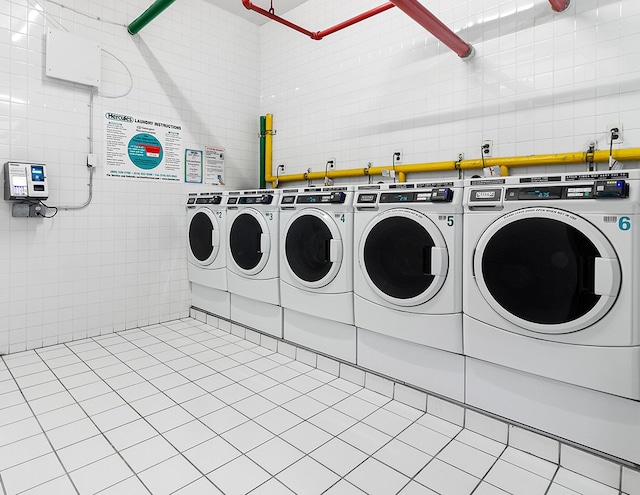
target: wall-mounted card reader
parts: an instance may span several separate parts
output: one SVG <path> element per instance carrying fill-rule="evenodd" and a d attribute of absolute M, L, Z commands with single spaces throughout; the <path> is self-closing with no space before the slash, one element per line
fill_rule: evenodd
<path fill-rule="evenodd" d="M 48 198 L 48 185 L 46 175 L 46 166 L 41 164 L 18 162 L 6 162 L 4 165 L 4 200 L 32 200 L 30 199 L 42 200 Z"/>

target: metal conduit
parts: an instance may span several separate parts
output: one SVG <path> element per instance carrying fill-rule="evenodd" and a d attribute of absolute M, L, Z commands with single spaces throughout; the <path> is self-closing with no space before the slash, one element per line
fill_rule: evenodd
<path fill-rule="evenodd" d="M 128 25 L 127 29 L 130 35 L 135 35 L 142 29 L 172 4 L 176 0 L 157 0 L 149 7 L 137 18 Z"/>

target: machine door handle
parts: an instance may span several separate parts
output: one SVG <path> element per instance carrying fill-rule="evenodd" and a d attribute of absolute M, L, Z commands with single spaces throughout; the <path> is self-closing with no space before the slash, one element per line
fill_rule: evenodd
<path fill-rule="evenodd" d="M 343 252 L 342 246 L 342 242 L 340 240 L 330 239 L 328 242 L 328 262 L 337 262 L 341 261 Z"/>
<path fill-rule="evenodd" d="M 594 258 L 594 270 L 593 277 L 594 285 L 593 291 L 595 295 L 612 296 L 617 294 L 619 282 L 617 267 L 617 261 L 613 259 L 603 258 Z"/>
<path fill-rule="evenodd" d="M 261 235 L 260 233 L 259 251 L 257 252 L 264 254 L 268 254 L 270 250 L 270 235 L 266 233 L 262 233 Z"/>
<path fill-rule="evenodd" d="M 446 266 L 445 262 L 446 256 L 446 249 L 433 246 L 434 247 L 429 246 L 424 248 L 424 261 L 423 272 L 428 275 L 437 276 L 444 276 L 446 271 Z"/>
<path fill-rule="evenodd" d="M 213 231 L 212 229 L 212 247 L 216 247 L 219 246 L 220 242 L 220 235 L 219 231 L 214 229 Z"/>

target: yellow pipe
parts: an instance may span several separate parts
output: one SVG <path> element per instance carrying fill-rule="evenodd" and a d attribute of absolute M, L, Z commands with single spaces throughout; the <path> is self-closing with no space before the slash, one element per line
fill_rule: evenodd
<path fill-rule="evenodd" d="M 491 166 L 500 166 L 502 175 L 509 175 L 509 167 L 545 166 L 554 165 L 583 164 L 590 162 L 609 162 L 609 150 L 602 150 L 593 152 L 573 152 L 558 154 L 550 154 L 513 157 L 464 160 L 457 162 L 453 161 L 400 165 L 394 166 L 400 182 L 406 181 L 406 174 L 414 173 L 480 169 Z M 377 175 L 382 175 L 382 170 L 393 170 L 392 166 L 381 167 L 361 168 L 329 171 L 326 175 L 331 179 L 353 177 L 363 177 Z M 265 167 L 266 181 L 274 182 L 276 178 L 272 174 L 272 161 L 271 156 L 272 142 L 270 114 L 267 114 L 267 133 L 265 147 Z M 288 182 L 325 179 L 325 172 L 309 172 L 309 173 L 285 175 L 278 177 L 279 182 Z M 619 161 L 627 161 L 640 160 L 640 148 L 613 150 L 613 158 Z"/>
<path fill-rule="evenodd" d="M 276 189 L 277 185 L 276 178 L 272 175 L 273 163 L 272 151 L 273 147 L 273 114 L 266 114 L 265 123 L 265 182 L 269 182 L 272 183 L 272 188 Z"/>

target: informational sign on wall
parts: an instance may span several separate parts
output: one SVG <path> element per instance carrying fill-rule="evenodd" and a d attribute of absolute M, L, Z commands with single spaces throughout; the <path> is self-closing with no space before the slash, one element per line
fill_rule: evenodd
<path fill-rule="evenodd" d="M 185 149 L 185 182 L 190 183 L 203 183 L 203 154 L 202 150 Z"/>
<path fill-rule="evenodd" d="M 106 176 L 110 177 L 144 179 L 182 182 L 182 155 L 183 151 L 182 142 L 182 126 L 173 122 L 144 118 L 116 112 L 105 112 L 105 160 L 104 167 Z"/>
<path fill-rule="evenodd" d="M 204 181 L 208 184 L 225 186 L 225 150 L 226 149 L 208 146 L 205 149 Z"/>

